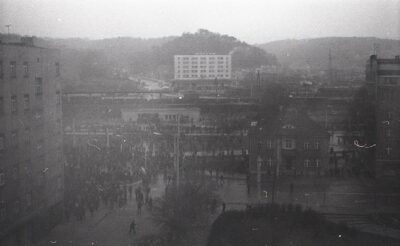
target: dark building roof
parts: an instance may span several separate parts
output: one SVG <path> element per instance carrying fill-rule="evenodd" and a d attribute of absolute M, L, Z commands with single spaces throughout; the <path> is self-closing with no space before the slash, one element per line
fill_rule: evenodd
<path fill-rule="evenodd" d="M 254 130 L 249 134 L 271 135 L 294 136 L 329 136 L 329 133 L 317 123 L 308 117 L 307 113 L 294 109 L 288 109 L 277 117 L 273 119 L 268 119 L 261 122 L 257 125 L 259 132 L 255 134 Z"/>

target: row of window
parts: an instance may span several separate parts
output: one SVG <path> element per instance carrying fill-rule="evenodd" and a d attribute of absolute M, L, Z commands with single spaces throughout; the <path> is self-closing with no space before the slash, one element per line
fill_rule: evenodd
<path fill-rule="evenodd" d="M 185 61 L 181 62 L 181 61 L 176 62 L 176 64 L 181 65 L 179 64 L 187 65 L 192 64 L 190 65 L 207 64 L 211 65 L 218 64 L 229 64 L 229 61 L 227 60 L 225 61 L 207 61 L 209 62 L 203 61 L 199 61 L 201 62 L 195 61 Z"/>
<path fill-rule="evenodd" d="M 183 73 L 196 73 L 201 72 L 205 73 L 208 71 L 204 70 L 182 70 Z M 229 73 L 229 70 L 223 70 L 219 69 L 216 71 L 220 73 L 226 71 L 224 72 Z M 212 73 L 216 72 L 214 71 L 216 70 L 211 69 L 207 72 Z M 181 73 L 181 70 L 177 70 L 177 73 Z"/>
<path fill-rule="evenodd" d="M 18 65 L 16 61 L 10 61 L 9 64 L 9 72 L 10 78 L 14 79 L 17 78 L 17 65 Z M 21 75 L 25 78 L 29 78 L 30 74 L 30 65 L 28 61 L 24 61 L 22 64 L 23 70 L 23 75 Z M 60 77 L 60 65 L 57 61 L 55 64 L 55 70 L 57 78 L 59 75 Z M 3 78 L 4 72 L 4 66 L 3 61 L 0 61 L 0 78 Z M 40 61 L 39 58 L 37 59 L 38 63 Z"/>
<path fill-rule="evenodd" d="M 227 64 L 226 66 L 220 65 L 216 65 L 214 66 L 208 66 L 209 70 L 210 69 L 217 68 L 222 68 L 226 67 L 224 68 L 229 69 L 229 67 Z M 192 68 L 190 69 L 198 69 L 200 67 L 200 69 L 206 69 L 207 67 L 207 66 L 199 66 L 195 65 L 190 67 Z M 188 65 L 184 65 L 182 66 L 178 65 L 177 67 L 178 71 L 181 67 L 184 69 L 189 69 L 189 66 Z"/>
<path fill-rule="evenodd" d="M 7 146 L 9 146 L 9 148 L 18 148 L 19 144 L 19 137 L 20 131 L 17 129 L 12 131 L 11 130 L 10 137 L 8 140 Z M 23 129 L 23 135 L 22 143 L 26 145 L 30 144 L 31 140 L 31 130 L 28 126 Z M 2 153 L 6 148 L 6 138 L 4 134 L 0 133 L 0 153 Z M 36 150 L 38 150 L 38 151 L 42 149 L 44 145 L 44 141 L 43 139 L 39 139 L 36 144 Z"/>
<path fill-rule="evenodd" d="M 304 159 L 303 162 L 304 167 L 307 168 L 316 167 L 316 168 L 320 167 L 321 163 L 321 160 L 319 159 L 313 159 L 315 160 L 308 159 Z M 271 167 L 273 166 L 275 161 L 270 157 L 266 160 L 265 165 L 266 163 L 267 167 Z"/>
<path fill-rule="evenodd" d="M 164 115 L 164 119 L 167 120 L 172 120 L 174 121 L 178 119 L 178 115 L 174 114 L 175 115 Z M 183 122 L 188 122 L 190 118 L 189 116 L 185 115 L 181 115 L 180 121 L 181 120 Z"/>
<path fill-rule="evenodd" d="M 196 74 L 191 74 L 190 76 L 187 74 L 185 74 L 181 76 L 180 75 L 176 75 L 176 78 L 207 78 L 205 77 L 212 78 L 219 77 L 221 78 L 226 77 L 224 78 L 229 78 L 229 75 L 227 74 L 223 75 L 223 74 L 214 75 L 216 74 L 209 74 L 208 76 L 206 75 L 200 75 L 200 76 Z"/>
<path fill-rule="evenodd" d="M 384 112 L 380 113 L 380 116 L 382 120 L 389 121 L 396 119 L 396 115 L 397 113 L 397 117 L 400 118 L 400 112 L 396 112 L 396 113 L 392 111 L 382 111 Z M 383 124 L 387 124 L 389 122 L 382 122 Z"/>
<path fill-rule="evenodd" d="M 10 109 L 11 114 L 14 114 L 18 113 L 18 99 L 17 95 L 12 95 L 10 99 L 11 106 Z M 24 94 L 23 97 L 23 110 L 28 112 L 31 108 L 31 102 L 30 95 L 28 94 Z M 0 96 L 0 115 L 3 115 L 5 112 L 4 108 L 5 108 L 4 102 L 4 98 Z M 60 91 L 56 91 L 56 103 L 57 105 L 61 105 L 61 95 Z M 40 84 L 36 90 L 36 96 L 41 96 L 42 92 L 41 83 Z"/>
<path fill-rule="evenodd" d="M 287 138 L 283 140 L 282 147 L 285 149 L 293 149 L 295 146 L 295 140 L 293 139 Z M 309 150 L 313 149 L 318 150 L 320 149 L 320 144 L 318 141 L 313 143 L 315 144 L 312 146 L 313 145 L 309 142 L 304 142 L 303 147 L 304 150 Z M 267 140 L 266 143 L 267 149 L 272 149 L 273 147 L 273 141 L 271 140 Z"/>
<path fill-rule="evenodd" d="M 190 60 L 198 60 L 200 58 L 200 60 L 206 60 L 207 57 L 209 60 L 215 60 L 217 58 L 219 60 L 224 60 L 226 58 L 228 61 L 229 57 L 230 56 L 220 56 L 216 57 L 214 56 L 204 57 L 206 56 L 200 57 L 199 57 L 193 56 L 195 57 L 190 57 Z M 177 59 L 180 60 L 181 60 L 182 57 L 182 61 L 183 60 L 189 60 L 189 57 L 183 57 L 178 56 Z"/>

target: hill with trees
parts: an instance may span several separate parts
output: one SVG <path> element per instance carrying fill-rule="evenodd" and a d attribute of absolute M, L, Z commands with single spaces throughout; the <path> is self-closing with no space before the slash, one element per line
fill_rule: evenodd
<path fill-rule="evenodd" d="M 267 52 L 275 55 L 280 63 L 293 69 L 308 69 L 320 71 L 327 70 L 329 66 L 329 51 L 330 49 L 332 60 L 332 68 L 339 70 L 350 70 L 364 73 L 365 69 L 365 65 L 370 55 L 374 54 L 374 48 L 380 57 L 387 57 L 391 58 L 400 54 L 400 40 L 381 39 L 372 37 L 327 37 L 325 38 L 305 39 L 297 40 L 293 39 L 287 40 L 275 41 L 263 44 L 256 45 Z"/>
<path fill-rule="evenodd" d="M 232 54 L 233 69 L 240 69 L 255 68 L 263 65 L 276 64 L 277 60 L 275 56 L 270 54 L 259 48 L 250 45 L 238 40 L 234 37 L 208 31 L 200 28 L 196 33 L 184 33 L 180 36 L 176 36 L 146 39 L 125 37 L 121 37 L 97 40 L 84 39 L 80 38 L 59 39 L 49 38 L 35 38 L 35 45 L 43 47 L 57 48 L 61 51 L 62 74 L 65 81 L 64 85 L 68 87 L 84 86 L 99 81 L 112 81 L 110 86 L 114 86 L 119 80 L 127 80 L 129 75 L 146 76 L 154 76 L 160 79 L 169 79 L 173 78 L 173 56 L 179 54 L 209 53 L 224 54 Z M 0 39 L 17 39 L 19 35 L 8 35 L 0 34 Z M 108 86 L 102 82 L 102 86 Z"/>

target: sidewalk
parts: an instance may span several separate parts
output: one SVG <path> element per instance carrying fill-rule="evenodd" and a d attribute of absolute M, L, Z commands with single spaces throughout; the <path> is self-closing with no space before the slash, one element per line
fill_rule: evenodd
<path fill-rule="evenodd" d="M 93 241 L 95 246 L 122 246 L 135 245 L 134 241 L 138 238 L 143 236 L 157 233 L 158 229 L 151 219 L 151 216 L 147 208 L 143 205 L 141 215 L 137 215 L 137 208 L 134 193 L 132 197 L 125 206 L 118 208 L 110 209 L 102 205 L 98 211 L 91 217 L 89 213 L 86 213 L 86 219 L 82 221 L 78 221 L 73 216 L 69 222 L 56 226 L 47 237 L 34 246 L 45 246 L 50 245 L 55 246 L 59 245 L 66 246 L 91 246 Z M 151 184 L 151 194 L 153 198 L 163 195 L 164 189 L 161 177 L 158 177 L 155 183 Z M 129 234 L 129 225 L 134 217 L 136 225 L 136 235 Z M 134 184 L 134 188 L 140 184 L 138 182 Z"/>

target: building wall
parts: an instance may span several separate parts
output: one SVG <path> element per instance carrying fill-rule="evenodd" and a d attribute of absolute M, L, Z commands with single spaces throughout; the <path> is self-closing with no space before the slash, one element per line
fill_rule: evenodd
<path fill-rule="evenodd" d="M 377 176 L 394 176 L 398 177 L 400 174 L 400 145 L 400 58 L 398 55 L 393 59 L 380 59 L 375 56 L 371 56 L 367 66 L 366 74 L 367 84 L 375 97 L 376 105 L 377 140 L 376 145 L 376 172 Z"/>
<path fill-rule="evenodd" d="M 190 80 L 205 79 L 214 80 L 215 78 L 222 79 L 231 79 L 231 55 L 202 54 L 197 54 L 193 55 L 174 55 L 174 80 Z"/>
<path fill-rule="evenodd" d="M 29 43 L 0 44 L 0 174 L 1 178 L 0 187 L 0 241 L 12 238 L 16 235 L 24 235 L 29 238 L 22 238 L 23 245 L 30 242 L 32 234 L 30 223 L 39 224 L 36 222 L 38 215 L 61 203 L 63 196 L 63 170 L 61 110 L 61 96 L 59 52 L 55 50 L 36 47 Z"/>
<path fill-rule="evenodd" d="M 158 108 L 140 108 L 132 109 L 134 108 L 126 109 L 121 109 L 122 119 L 126 122 L 137 122 L 140 117 L 153 116 L 157 117 L 161 121 L 166 123 L 171 122 L 177 122 L 178 116 L 180 115 L 182 124 L 187 124 L 198 125 L 200 118 L 200 108 L 166 108 L 160 107 Z"/>
<path fill-rule="evenodd" d="M 289 131 L 279 132 L 270 131 L 266 133 L 262 133 L 256 125 L 249 132 L 249 170 L 252 180 L 256 179 L 258 165 L 261 164 L 260 170 L 263 176 L 274 175 L 277 171 L 279 175 L 321 175 L 325 174 L 329 166 L 329 157 L 328 153 L 329 137 L 327 134 L 306 134 L 300 134 L 294 128 L 291 134 Z"/>

